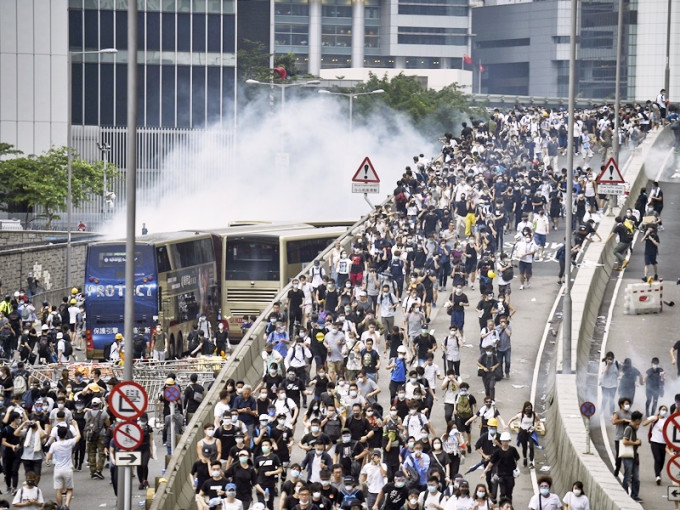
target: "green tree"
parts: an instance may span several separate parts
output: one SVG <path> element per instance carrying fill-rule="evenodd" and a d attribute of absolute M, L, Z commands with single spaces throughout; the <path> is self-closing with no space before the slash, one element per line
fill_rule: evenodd
<path fill-rule="evenodd" d="M 262 42 L 244 39 L 241 43 L 237 52 L 237 68 L 240 81 L 245 81 L 249 79 L 268 81 L 271 76 L 271 71 L 269 67 L 269 62 L 270 54 Z"/>
<path fill-rule="evenodd" d="M 2 208 L 9 211 L 28 212 L 38 207 L 42 208 L 43 212 L 41 216 L 47 220 L 47 228 L 50 228 L 53 221 L 61 217 L 60 212 L 66 210 L 68 197 L 68 155 L 66 147 L 53 148 L 39 155 L 24 155 L 6 144 L 0 144 L 0 155 L 9 154 L 17 157 L 0 160 L 0 187 L 3 191 L 3 199 Z M 119 174 L 114 164 L 101 162 L 90 163 L 79 158 L 72 148 L 72 194 L 72 203 L 75 208 L 88 199 L 90 195 L 102 195 L 104 188 L 105 164 L 107 185 Z"/>

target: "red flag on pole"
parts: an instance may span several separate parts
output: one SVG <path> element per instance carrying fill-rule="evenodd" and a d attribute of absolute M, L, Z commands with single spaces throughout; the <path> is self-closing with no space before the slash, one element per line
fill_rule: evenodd
<path fill-rule="evenodd" d="M 472 64 L 472 60 L 470 56 L 466 55 L 464 55 L 463 58 L 464 63 L 470 65 Z"/>

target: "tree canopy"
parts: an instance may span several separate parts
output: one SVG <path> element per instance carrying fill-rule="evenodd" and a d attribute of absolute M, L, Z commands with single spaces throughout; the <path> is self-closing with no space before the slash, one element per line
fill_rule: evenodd
<path fill-rule="evenodd" d="M 39 155 L 25 155 L 8 144 L 0 142 L 0 208 L 12 212 L 29 212 L 41 207 L 43 216 L 47 221 L 47 229 L 53 221 L 60 218 L 60 212 L 66 210 L 68 194 L 67 147 L 53 148 Z M 72 148 L 72 203 L 75 208 L 93 195 L 102 194 L 104 189 L 104 177 L 106 168 L 107 186 L 118 174 L 115 165 L 101 161 L 90 163 L 79 158 Z"/>

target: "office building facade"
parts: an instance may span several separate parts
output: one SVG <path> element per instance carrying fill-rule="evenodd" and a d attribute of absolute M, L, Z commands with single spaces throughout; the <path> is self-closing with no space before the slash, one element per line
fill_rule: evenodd
<path fill-rule="evenodd" d="M 439 0 L 435 2 L 424 2 L 419 0 L 316 0 L 276 0 L 274 4 L 274 37 L 273 52 L 278 55 L 295 53 L 300 70 L 319 76 L 321 69 L 360 67 L 388 68 L 461 69 L 464 55 L 469 53 L 470 35 L 470 9 L 468 0 Z"/>
<path fill-rule="evenodd" d="M 481 83 L 482 92 L 494 94 L 558 97 L 566 97 L 568 93 L 571 1 L 565 0 L 526 1 L 522 2 L 498 0 L 494 2 L 477 2 L 477 7 L 472 9 L 472 30 L 476 35 L 473 45 L 473 59 L 483 61 L 485 70 Z M 668 7 L 668 0 L 625 0 L 624 5 L 620 91 L 622 98 L 633 100 L 654 99 L 664 84 L 666 54 Z M 577 25 L 577 65 L 576 94 L 580 98 L 613 99 L 615 94 L 618 17 L 618 0 L 581 0 Z M 670 97 L 680 97 L 680 5 L 671 14 L 670 47 Z"/>

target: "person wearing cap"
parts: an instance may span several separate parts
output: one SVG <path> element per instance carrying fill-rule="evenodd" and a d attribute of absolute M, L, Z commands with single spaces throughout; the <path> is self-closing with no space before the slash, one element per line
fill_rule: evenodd
<path fill-rule="evenodd" d="M 225 496 L 222 501 L 222 510 L 248 510 L 239 499 L 236 498 L 237 492 L 237 485 L 234 483 L 227 483 L 225 487 Z"/>
<path fill-rule="evenodd" d="M 515 474 L 519 472 L 517 468 L 517 462 L 520 458 L 519 453 L 514 446 L 510 446 L 510 442 L 512 438 L 509 431 L 505 431 L 500 436 L 500 441 L 501 447 L 495 450 L 490 459 L 481 477 L 483 478 L 489 473 L 493 473 L 492 478 L 500 492 L 500 497 L 504 497 L 512 499 L 515 482 Z"/>
<path fill-rule="evenodd" d="M 80 308 L 78 307 L 77 300 L 73 296 L 69 301 L 69 305 L 67 309 L 69 319 L 68 326 L 71 332 L 75 334 L 76 326 L 78 320 L 78 316 L 80 313 Z"/>
<path fill-rule="evenodd" d="M 233 481 L 236 485 L 236 498 L 242 502 L 243 508 L 247 510 L 251 505 L 252 499 L 252 491 L 257 483 L 257 474 L 252 465 L 250 451 L 243 449 L 236 452 L 237 461 L 226 470 L 225 476 Z"/>
<path fill-rule="evenodd" d="M 363 507 L 366 499 L 362 490 L 356 486 L 356 481 L 354 477 L 348 475 L 343 478 L 343 485 L 340 490 L 340 508 L 343 509 L 349 510 L 356 506 Z"/>
<path fill-rule="evenodd" d="M 385 485 L 381 487 L 379 492 L 372 506 L 368 506 L 368 510 L 377 510 L 382 507 L 385 510 L 401 510 L 405 505 L 408 495 L 408 490 L 406 487 L 406 477 L 403 471 L 397 471 L 394 476 L 393 481 L 388 481 Z"/>
<path fill-rule="evenodd" d="M 321 470 L 331 469 L 332 465 L 332 460 L 330 456 L 326 451 L 326 446 L 321 438 L 311 442 L 312 446 L 312 450 L 308 451 L 301 464 L 301 469 L 307 469 L 307 482 L 321 482 L 320 474 Z"/>
<path fill-rule="evenodd" d="M 114 341 L 111 345 L 109 359 L 109 361 L 116 363 L 120 361 L 121 357 L 121 353 L 123 349 L 124 341 L 123 335 L 120 333 L 116 333 L 114 337 Z"/>
<path fill-rule="evenodd" d="M 54 459 L 54 471 L 53 475 L 54 487 L 56 491 L 56 500 L 60 508 L 69 508 L 72 499 L 74 486 L 73 481 L 73 474 L 74 468 L 72 458 L 73 451 L 81 436 L 80 432 L 75 422 L 70 426 L 64 421 L 65 425 L 57 426 L 56 429 L 58 440 L 50 445 L 46 458 L 48 463 Z M 65 503 L 63 506 L 63 491 L 66 491 L 66 496 Z"/>
<path fill-rule="evenodd" d="M 203 510 L 223 508 L 222 499 L 226 494 L 227 479 L 224 477 L 219 459 L 210 463 L 210 478 L 204 481 L 195 499 L 199 510 Z M 233 491 L 235 494 L 235 486 Z"/>
<path fill-rule="evenodd" d="M 265 347 L 261 355 L 263 360 L 264 365 L 263 368 L 265 376 L 270 372 L 273 365 L 275 366 L 275 372 L 279 374 L 279 367 L 283 367 L 284 363 L 284 358 L 281 353 L 274 349 L 274 344 L 268 341 L 265 343 Z"/>
<path fill-rule="evenodd" d="M 84 436 L 87 442 L 88 463 L 90 471 L 90 475 L 92 479 L 104 479 L 102 472 L 106 458 L 106 450 L 108 446 L 107 430 L 110 426 L 110 420 L 108 414 L 105 409 L 101 398 L 98 396 L 94 396 L 91 400 L 85 415 L 85 427 L 83 431 Z M 93 383 L 85 390 L 93 391 L 89 387 L 100 387 Z M 99 394 L 94 392 L 95 395 Z"/>
<path fill-rule="evenodd" d="M 371 460 L 362 467 L 360 474 L 360 479 L 361 483 L 366 485 L 367 489 L 366 500 L 367 508 L 372 509 L 376 503 L 378 497 L 387 480 L 387 466 L 382 460 L 382 454 L 381 450 L 376 448 L 372 451 Z"/>

